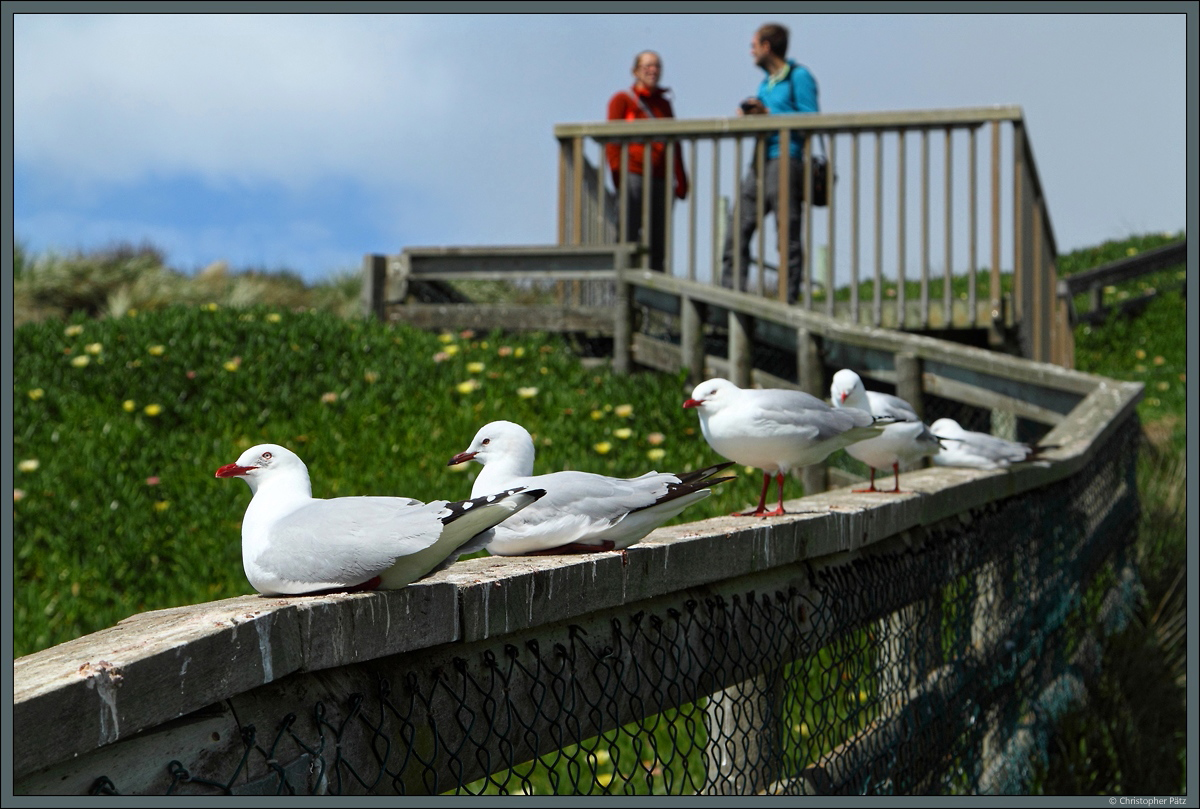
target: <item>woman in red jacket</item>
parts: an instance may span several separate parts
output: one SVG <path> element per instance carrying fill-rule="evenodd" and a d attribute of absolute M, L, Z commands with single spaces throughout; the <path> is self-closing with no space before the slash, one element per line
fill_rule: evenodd
<path fill-rule="evenodd" d="M 632 142 L 628 148 L 628 177 L 627 240 L 640 241 L 643 218 L 642 202 L 648 195 L 650 200 L 650 227 L 649 246 L 650 268 L 664 270 L 665 215 L 668 202 L 667 189 L 673 188 L 675 198 L 684 199 L 688 192 L 688 182 L 683 166 L 680 144 L 676 146 L 673 177 L 667 178 L 665 155 L 666 142 L 657 141 L 650 143 L 651 188 L 647 196 L 644 187 L 644 143 Z M 674 118 L 673 110 L 667 95 L 669 89 L 659 86 L 662 69 L 661 59 L 656 52 L 647 50 L 636 55 L 632 71 L 635 81 L 632 88 L 615 93 L 608 103 L 608 120 L 629 120 L 649 118 Z M 614 187 L 620 192 L 620 144 L 609 143 L 606 147 L 607 158 L 612 174 Z"/>

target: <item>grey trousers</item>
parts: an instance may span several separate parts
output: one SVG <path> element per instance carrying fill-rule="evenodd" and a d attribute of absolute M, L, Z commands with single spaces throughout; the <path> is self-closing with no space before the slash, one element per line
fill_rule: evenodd
<path fill-rule="evenodd" d="M 666 204 L 668 200 L 667 178 L 651 177 L 650 212 L 650 228 L 648 241 L 649 251 L 649 268 L 660 271 L 664 269 Z M 641 174 L 629 174 L 628 179 L 627 237 L 631 242 L 640 240 L 643 221 L 644 179 Z"/>
<path fill-rule="evenodd" d="M 732 288 L 733 238 L 735 225 L 740 233 L 740 281 L 737 288 L 745 290 L 750 258 L 750 242 L 757 227 L 756 212 L 758 189 L 758 179 L 753 161 L 741 183 L 739 221 L 735 223 L 731 214 L 723 252 L 721 285 Z M 801 208 L 803 192 L 803 161 L 799 158 L 790 158 L 788 229 L 788 264 L 787 271 L 788 303 L 799 301 L 802 282 L 803 248 L 801 237 Z M 779 195 L 779 158 L 765 159 L 763 192 L 764 198 L 764 214 L 778 214 Z"/>

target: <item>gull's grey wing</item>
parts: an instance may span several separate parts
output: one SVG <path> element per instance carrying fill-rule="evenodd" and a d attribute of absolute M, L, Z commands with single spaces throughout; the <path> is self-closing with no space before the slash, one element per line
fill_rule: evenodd
<path fill-rule="evenodd" d="M 275 523 L 270 530 L 267 549 L 254 561 L 260 566 L 289 581 L 336 584 L 364 582 L 388 569 L 397 558 L 416 553 L 433 545 L 442 533 L 443 525 L 439 518 L 447 501 L 436 501 L 426 504 L 405 498 L 381 497 L 343 497 L 330 500 L 316 500 Z"/>
<path fill-rule="evenodd" d="M 868 399 L 872 414 L 878 417 L 890 418 L 897 422 L 920 421 L 919 416 L 911 405 L 902 398 L 890 394 L 874 391 L 867 391 Z"/>

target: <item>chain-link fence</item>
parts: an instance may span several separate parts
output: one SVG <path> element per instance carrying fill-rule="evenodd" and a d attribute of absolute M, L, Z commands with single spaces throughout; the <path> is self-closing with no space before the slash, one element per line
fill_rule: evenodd
<path fill-rule="evenodd" d="M 1129 418 L 1081 474 L 978 507 L 861 549 L 770 569 L 764 573 L 466 645 L 451 644 L 324 672 L 293 675 L 212 707 L 213 718 L 237 729 L 238 741 L 223 755 L 192 751 L 141 762 L 162 791 L 178 794 L 246 793 L 569 794 L 966 794 L 1023 792 L 1057 716 L 1079 696 L 1098 659 L 1097 644 L 1130 611 L 1138 582 L 1130 553 L 1139 510 L 1133 472 L 1140 429 Z M 135 787 L 115 772 L 97 772 L 93 792 L 119 793 Z"/>

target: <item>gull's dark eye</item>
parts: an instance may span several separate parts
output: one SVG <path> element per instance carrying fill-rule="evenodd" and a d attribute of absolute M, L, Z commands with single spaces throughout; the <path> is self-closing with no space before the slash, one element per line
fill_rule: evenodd
<path fill-rule="evenodd" d="M 481 442 L 482 444 L 483 445 L 488 445 L 490 442 L 490 438 L 486 438 Z"/>
<path fill-rule="evenodd" d="M 271 452 L 268 451 L 263 453 L 261 457 L 265 460 L 268 460 L 273 457 Z"/>

